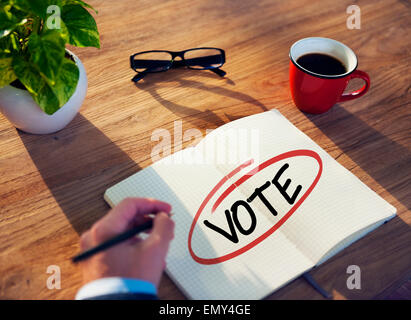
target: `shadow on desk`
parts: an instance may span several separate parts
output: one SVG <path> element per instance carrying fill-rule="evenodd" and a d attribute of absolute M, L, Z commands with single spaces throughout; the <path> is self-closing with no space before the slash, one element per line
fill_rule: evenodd
<path fill-rule="evenodd" d="M 97 220 L 107 212 L 109 208 L 103 199 L 103 194 L 107 188 L 141 169 L 132 159 L 97 128 L 85 118 L 79 114 L 66 128 L 56 133 L 47 135 L 32 135 L 19 131 L 20 137 L 44 181 L 75 231 L 80 234 L 86 230 Z"/>
<path fill-rule="evenodd" d="M 368 174 L 408 209 L 411 209 L 411 199 L 410 195 L 411 183 L 409 178 L 411 175 L 411 151 L 404 146 L 392 140 L 375 129 L 340 105 L 336 105 L 329 112 L 319 115 L 305 115 L 309 119 L 349 157 Z M 405 121 L 401 124 L 397 123 L 392 123 L 388 120 L 389 125 L 395 126 L 397 131 L 409 130 L 409 123 Z"/>
<path fill-rule="evenodd" d="M 211 124 L 217 127 L 223 125 L 227 122 L 214 112 L 208 109 L 201 111 L 196 108 L 185 106 L 166 99 L 165 95 L 159 94 L 159 89 L 164 85 L 175 83 L 177 87 L 190 88 L 208 92 L 255 106 L 258 109 L 254 113 L 270 110 L 264 104 L 249 95 L 242 92 L 238 92 L 227 88 L 227 86 L 234 86 L 236 83 L 227 77 L 220 78 L 214 74 L 204 70 L 202 71 L 187 69 L 170 70 L 165 73 L 157 73 L 149 74 L 141 81 L 135 84 L 138 89 L 146 91 L 159 103 L 172 112 L 183 119 L 191 120 L 197 128 L 199 125 L 198 121 L 204 122 L 206 127 Z M 244 117 L 225 113 L 225 116 L 231 121 Z M 194 76 L 201 77 L 206 81 L 201 81 L 195 80 Z M 220 82 L 217 84 L 211 84 L 208 80 Z M 249 111 L 246 115 L 250 115 Z"/>

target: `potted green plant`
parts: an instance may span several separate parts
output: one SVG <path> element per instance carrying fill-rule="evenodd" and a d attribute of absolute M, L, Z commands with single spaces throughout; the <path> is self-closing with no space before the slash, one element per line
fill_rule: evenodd
<path fill-rule="evenodd" d="M 65 48 L 67 43 L 79 47 L 93 47 L 100 48 L 99 35 L 95 20 L 88 10 L 95 10 L 82 0 L 0 0 L 0 110 L 7 119 L 16 127 L 26 132 L 38 134 L 45 134 L 55 132 L 63 128 L 75 117 L 85 98 L 87 89 L 87 76 L 83 65 L 78 57 Z"/>

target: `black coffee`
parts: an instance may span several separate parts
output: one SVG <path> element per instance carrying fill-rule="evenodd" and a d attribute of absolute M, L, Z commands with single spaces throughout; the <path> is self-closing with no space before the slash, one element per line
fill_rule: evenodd
<path fill-rule="evenodd" d="M 305 69 L 318 74 L 325 75 L 338 75 L 343 74 L 347 72 L 347 70 L 343 63 L 337 59 L 331 56 L 325 54 L 319 53 L 310 53 L 302 56 L 297 59 L 297 63 Z"/>

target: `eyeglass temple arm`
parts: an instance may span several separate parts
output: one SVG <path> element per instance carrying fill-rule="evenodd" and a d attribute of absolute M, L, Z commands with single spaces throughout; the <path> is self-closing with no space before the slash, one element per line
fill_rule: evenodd
<path fill-rule="evenodd" d="M 132 81 L 136 83 L 142 79 L 144 78 L 147 73 L 148 72 L 143 72 L 135 75 L 132 79 Z M 226 74 L 227 73 L 223 70 L 218 68 L 214 69 L 208 69 L 211 71 L 222 77 L 224 77 Z"/>
<path fill-rule="evenodd" d="M 208 69 L 211 71 L 222 77 L 224 77 L 226 74 L 227 73 L 223 70 L 218 68 L 214 69 Z"/>
<path fill-rule="evenodd" d="M 177 68 L 186 66 L 188 61 L 192 60 L 193 59 L 190 59 L 186 60 L 186 64 L 184 61 L 174 60 L 172 66 L 172 68 Z M 226 76 L 226 72 L 219 68 L 210 68 L 208 69 L 203 69 L 205 70 L 209 70 L 213 72 L 222 77 Z M 204 59 L 203 61 L 207 62 L 207 59 L 201 58 Z M 200 63 L 196 63 L 197 65 L 201 65 Z M 195 58 L 198 59 L 200 58 Z"/>
<path fill-rule="evenodd" d="M 220 55 L 214 55 L 212 56 L 200 57 L 188 59 L 185 60 L 186 64 L 189 66 L 199 65 L 205 67 L 209 65 L 221 63 L 221 59 L 222 59 Z M 211 71 L 222 77 L 226 76 L 226 72 L 219 68 L 209 68 L 207 69 Z M 223 57 L 223 62 L 224 64 L 225 60 Z"/>
<path fill-rule="evenodd" d="M 144 78 L 147 73 L 146 71 L 139 73 L 135 75 L 132 79 L 132 81 L 136 83 L 142 79 Z"/>

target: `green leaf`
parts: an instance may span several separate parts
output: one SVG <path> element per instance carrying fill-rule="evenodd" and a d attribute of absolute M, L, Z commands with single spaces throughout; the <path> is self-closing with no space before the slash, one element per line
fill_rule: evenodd
<path fill-rule="evenodd" d="M 85 47 L 89 46 L 93 47 L 100 48 L 100 44 L 99 35 L 97 28 L 96 22 L 89 12 L 80 5 L 67 5 L 63 7 L 62 14 L 62 18 L 68 30 L 70 39 L 69 43 L 76 46 L 81 47 Z"/>
<path fill-rule="evenodd" d="M 61 19 L 60 24 L 60 28 L 58 29 L 49 29 L 47 23 L 43 25 L 43 31 L 41 32 L 46 32 L 49 30 L 53 30 L 59 32 L 61 36 L 65 43 L 69 43 L 69 33 L 67 28 L 63 21 Z"/>
<path fill-rule="evenodd" d="M 25 12 L 31 12 L 31 8 L 30 5 L 29 0 L 14 0 L 13 6 L 16 8 Z"/>
<path fill-rule="evenodd" d="M 18 78 L 25 86 L 33 98 L 43 111 L 50 115 L 54 113 L 68 101 L 75 91 L 76 89 L 79 77 L 79 72 L 77 66 L 71 60 L 65 59 L 64 60 L 57 79 L 54 86 L 50 86 L 33 65 L 19 56 L 13 57 L 13 67 Z"/>
<path fill-rule="evenodd" d="M 53 5 L 61 8 L 62 6 L 62 0 L 15 0 L 15 5 L 18 9 L 35 14 L 43 19 L 46 19 L 49 14 L 47 11 L 48 7 Z"/>
<path fill-rule="evenodd" d="M 36 97 L 33 97 L 34 99 L 40 107 L 46 114 L 51 115 L 58 111 L 61 106 L 56 96 L 49 86 L 48 86 L 46 82 L 43 87 L 39 90 Z"/>
<path fill-rule="evenodd" d="M 9 84 L 17 78 L 12 67 L 12 59 L 11 57 L 9 58 L 0 58 L 0 88 L 5 86 Z"/>
<path fill-rule="evenodd" d="M 78 4 L 84 7 L 88 8 L 92 10 L 97 14 L 98 14 L 98 11 L 90 5 L 87 3 L 81 0 L 63 0 L 63 6 L 71 4 Z"/>
<path fill-rule="evenodd" d="M 8 56 L 12 51 L 12 47 L 11 38 L 9 37 L 4 38 L 0 39 L 0 55 L 6 55 Z"/>
<path fill-rule="evenodd" d="M 56 80 L 55 85 L 50 87 L 54 94 L 57 98 L 59 102 L 60 107 L 64 105 L 71 97 L 74 93 L 76 89 L 79 78 L 79 70 L 76 64 L 72 61 L 68 59 L 64 59 L 58 75 L 57 82 Z"/>
<path fill-rule="evenodd" d="M 65 43 L 58 31 L 54 30 L 48 30 L 40 35 L 33 34 L 29 37 L 28 48 L 32 61 L 38 68 L 41 73 L 53 84 L 56 78 L 65 54 Z"/>
<path fill-rule="evenodd" d="M 18 78 L 26 88 L 43 111 L 44 111 L 48 114 L 52 114 L 60 108 L 59 101 L 46 82 L 31 62 L 26 61 L 23 57 L 19 56 L 15 56 L 12 63 L 14 71 Z"/>
<path fill-rule="evenodd" d="M 0 39 L 7 36 L 15 29 L 19 26 L 24 24 L 28 22 L 28 19 L 24 18 L 20 20 L 18 20 L 14 17 L 12 15 L 11 20 L 8 16 L 4 11 L 0 11 Z"/>
<path fill-rule="evenodd" d="M 32 95 L 37 95 L 37 91 L 41 88 L 41 82 L 45 82 L 45 81 L 31 63 L 27 62 L 22 56 L 13 56 L 12 66 L 16 75 L 26 88 Z"/>

